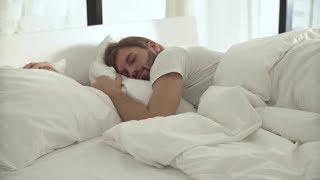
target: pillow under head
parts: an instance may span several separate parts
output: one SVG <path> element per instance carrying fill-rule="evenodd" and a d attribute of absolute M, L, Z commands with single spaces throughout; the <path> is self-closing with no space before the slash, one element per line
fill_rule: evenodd
<path fill-rule="evenodd" d="M 100 76 L 103 75 L 107 76 L 111 78 L 115 79 L 116 75 L 116 70 L 112 67 L 107 66 L 104 62 L 104 53 L 106 48 L 109 44 L 110 42 L 114 42 L 114 40 L 112 39 L 120 39 L 118 38 L 112 38 L 111 36 L 108 36 L 100 43 L 98 53 L 96 59 L 96 61 L 91 64 L 89 71 L 89 79 L 91 83 L 95 82 L 95 79 Z M 140 101 L 146 105 L 147 105 L 150 97 L 151 97 L 152 93 L 152 85 L 150 81 L 140 80 L 128 78 L 124 76 L 122 76 L 123 80 L 123 91 L 124 91 L 131 97 Z M 190 112 L 195 112 L 195 109 L 192 104 L 183 99 L 181 99 L 180 104 L 177 109 L 177 113 Z"/>

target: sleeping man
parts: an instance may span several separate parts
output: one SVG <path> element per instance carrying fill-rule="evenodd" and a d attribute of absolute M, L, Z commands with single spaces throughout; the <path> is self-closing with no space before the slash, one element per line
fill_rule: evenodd
<path fill-rule="evenodd" d="M 214 73 L 217 67 L 219 60 L 222 55 L 221 53 L 214 52 L 202 47 L 190 47 L 186 48 L 178 47 L 169 47 L 165 48 L 161 45 L 149 39 L 142 37 L 129 37 L 121 39 L 120 42 L 110 43 L 105 50 L 104 59 L 105 64 L 114 68 L 118 74 L 115 80 L 105 76 L 100 76 L 92 86 L 102 91 L 110 97 L 123 121 L 134 120 L 139 120 L 159 116 L 166 116 L 175 114 L 178 106 L 182 97 L 197 108 L 201 96 L 213 83 Z M 152 84 L 153 92 L 150 98 L 147 106 L 140 102 L 128 96 L 125 92 L 121 91 L 122 81 L 121 75 L 136 79 L 146 80 L 150 80 Z M 39 63 L 29 63 L 23 68 L 42 69 L 56 71 L 52 65 L 47 62 L 41 62 Z"/>

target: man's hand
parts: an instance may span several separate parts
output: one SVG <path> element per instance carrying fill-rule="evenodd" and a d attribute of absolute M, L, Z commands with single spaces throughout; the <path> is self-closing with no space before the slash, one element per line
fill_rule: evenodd
<path fill-rule="evenodd" d="M 28 69 L 43 69 L 51 71 L 58 72 L 50 63 L 46 62 L 35 62 L 37 63 L 31 62 L 33 63 L 30 63 L 24 66 L 23 68 Z"/>
<path fill-rule="evenodd" d="M 92 83 L 91 86 L 102 91 L 106 94 L 110 96 L 114 93 L 121 91 L 122 83 L 122 79 L 121 75 L 117 74 L 116 79 L 114 80 L 106 76 L 99 76 L 96 80 L 96 82 Z"/>

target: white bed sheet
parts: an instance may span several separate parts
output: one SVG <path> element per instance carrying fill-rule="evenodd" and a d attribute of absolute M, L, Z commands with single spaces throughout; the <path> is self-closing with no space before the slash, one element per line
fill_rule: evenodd
<path fill-rule="evenodd" d="M 52 153 L 42 157 L 33 164 L 19 171 L 7 172 L 1 172 L 0 177 L 1 180 L 60 180 L 70 180 L 74 179 L 81 180 L 86 180 L 91 179 L 98 180 L 102 179 L 115 180 L 124 180 L 128 179 L 133 180 L 137 179 L 142 180 L 146 179 L 159 180 L 169 179 L 172 180 L 186 180 L 190 179 L 189 177 L 179 170 L 174 169 L 170 167 L 161 169 L 144 164 L 136 160 L 131 156 L 120 151 L 110 146 L 103 142 L 101 137 L 99 137 L 82 143 L 73 145 L 57 150 Z"/>

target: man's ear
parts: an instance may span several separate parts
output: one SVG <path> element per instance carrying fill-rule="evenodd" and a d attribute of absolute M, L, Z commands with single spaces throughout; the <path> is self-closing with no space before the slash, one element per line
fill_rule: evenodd
<path fill-rule="evenodd" d="M 160 53 L 161 49 L 161 48 L 160 44 L 157 43 L 153 41 L 149 41 L 147 44 L 149 49 L 150 49 L 156 52 L 157 54 Z"/>

